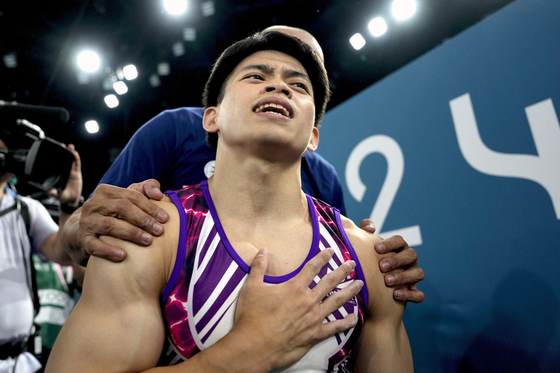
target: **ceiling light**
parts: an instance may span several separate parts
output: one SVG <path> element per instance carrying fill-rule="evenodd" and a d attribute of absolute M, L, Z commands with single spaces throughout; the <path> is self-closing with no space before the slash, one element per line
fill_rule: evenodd
<path fill-rule="evenodd" d="M 184 54 L 185 54 L 185 50 L 184 46 L 182 42 L 176 42 L 172 47 L 173 55 L 176 57 L 178 57 Z"/>
<path fill-rule="evenodd" d="M 203 16 L 210 16 L 214 14 L 215 12 L 215 10 L 214 1 L 207 1 L 203 3 L 202 2 L 201 8 Z"/>
<path fill-rule="evenodd" d="M 169 13 L 173 15 L 177 15 L 181 14 L 185 12 L 187 8 L 187 1 L 185 0 L 164 0 L 164 6 L 168 13 Z"/>
<path fill-rule="evenodd" d="M 149 82 L 151 86 L 152 87 L 154 88 L 159 86 L 161 85 L 161 81 L 158 75 L 156 74 L 152 74 L 149 78 Z"/>
<path fill-rule="evenodd" d="M 89 133 L 93 134 L 98 132 L 99 131 L 99 127 L 98 123 L 94 120 L 90 120 L 85 123 L 85 127 L 88 133 Z"/>
<path fill-rule="evenodd" d="M 196 39 L 196 29 L 194 28 L 185 28 L 183 31 L 183 40 L 188 41 L 195 41 Z"/>
<path fill-rule="evenodd" d="M 125 79 L 130 80 L 136 79 L 138 76 L 138 72 L 135 66 L 131 64 L 124 67 L 123 68 L 123 72 Z"/>
<path fill-rule="evenodd" d="M 118 106 L 119 104 L 118 98 L 113 94 L 112 94 L 105 96 L 104 100 L 106 104 L 109 108 L 114 108 Z"/>
<path fill-rule="evenodd" d="M 164 62 L 163 63 L 159 63 L 157 66 L 157 71 L 160 76 L 166 76 L 170 74 L 170 67 L 168 63 Z"/>
<path fill-rule="evenodd" d="M 415 13 L 416 9 L 416 4 L 415 0 L 395 0 L 392 4 L 392 10 L 393 14 L 396 19 L 401 20 L 411 17 Z"/>
<path fill-rule="evenodd" d="M 358 33 L 357 33 L 351 37 L 350 40 L 351 45 L 355 48 L 353 49 L 359 50 L 364 46 L 366 42 L 362 35 Z"/>
<path fill-rule="evenodd" d="M 117 94 L 121 95 L 125 94 L 128 90 L 128 88 L 124 82 L 122 81 L 118 81 L 113 84 L 113 88 Z"/>
<path fill-rule="evenodd" d="M 7 68 L 13 68 L 17 67 L 17 57 L 15 53 L 8 53 L 3 56 L 3 60 L 6 67 Z"/>
<path fill-rule="evenodd" d="M 100 62 L 99 56 L 95 52 L 91 51 L 85 51 L 80 53 L 78 57 L 78 65 L 83 71 L 88 72 L 94 72 L 99 68 Z"/>
<path fill-rule="evenodd" d="M 387 30 L 387 25 L 383 18 L 379 17 L 375 17 L 368 25 L 368 27 L 373 36 L 378 37 L 384 34 Z"/>

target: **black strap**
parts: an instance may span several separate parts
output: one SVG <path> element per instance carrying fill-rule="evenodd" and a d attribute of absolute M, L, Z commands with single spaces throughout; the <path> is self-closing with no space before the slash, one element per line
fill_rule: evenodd
<path fill-rule="evenodd" d="M 20 203 L 21 205 L 20 210 L 20 214 L 22 217 L 24 221 L 27 234 L 31 241 L 31 237 L 29 236 L 30 232 L 30 219 L 29 210 L 27 205 L 18 195 L 17 199 Z"/>
<path fill-rule="evenodd" d="M 1 217 L 10 212 L 17 209 L 17 203 L 15 203 L 15 204 L 1 211 L 0 212 L 0 217 Z"/>
<path fill-rule="evenodd" d="M 18 341 L 20 342 L 12 343 L 7 343 L 3 345 L 0 345 L 0 360 L 5 360 L 9 358 L 14 358 L 21 354 L 21 353 L 25 351 L 25 342 L 23 341 Z"/>
<path fill-rule="evenodd" d="M 31 274 L 31 286 L 34 308 L 35 312 L 35 316 L 38 314 L 40 306 L 37 283 L 36 278 L 36 272 L 34 264 L 32 258 L 32 249 L 30 252 L 29 263 Z M 26 230 L 29 240 L 32 246 L 32 238 L 30 235 L 30 220 L 29 209 L 26 203 L 19 197 L 16 197 L 20 204 L 20 214 L 24 221 Z"/>

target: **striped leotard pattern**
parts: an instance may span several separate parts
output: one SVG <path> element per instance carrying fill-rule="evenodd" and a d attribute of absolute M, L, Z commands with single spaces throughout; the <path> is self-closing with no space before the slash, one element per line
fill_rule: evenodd
<path fill-rule="evenodd" d="M 199 185 L 191 186 L 175 192 L 167 192 L 179 210 L 180 220 L 180 230 L 179 243 L 175 267 L 162 295 L 162 311 L 166 327 L 166 337 L 165 346 L 158 365 L 173 365 L 181 362 L 213 344 L 229 332 L 233 325 L 235 309 L 240 290 L 247 278 L 250 268 L 239 256 L 229 242 L 216 213 L 206 181 Z M 331 247 L 336 251 L 333 257 L 312 282 L 310 288 L 316 286 L 320 279 L 346 261 L 352 259 L 357 263 L 356 269 L 332 292 L 341 290 L 357 277 L 365 282 L 361 267 L 341 225 L 340 216 L 337 210 L 307 195 L 308 205 L 311 213 L 313 229 L 312 245 L 304 262 L 292 273 L 279 277 L 265 276 L 265 282 L 272 284 L 282 283 L 296 276 L 307 262 L 321 250 Z M 330 321 L 340 319 L 351 313 L 357 314 L 359 321 L 355 328 L 335 335 L 316 345 L 297 363 L 281 371 L 284 372 L 349 372 L 352 349 L 362 331 L 367 305 L 367 289 L 364 285 L 362 292 L 326 318 Z"/>

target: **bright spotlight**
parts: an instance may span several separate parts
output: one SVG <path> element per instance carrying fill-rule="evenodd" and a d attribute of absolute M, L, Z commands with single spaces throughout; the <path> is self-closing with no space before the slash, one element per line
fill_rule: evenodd
<path fill-rule="evenodd" d="M 123 71 L 125 78 L 125 79 L 130 80 L 136 79 L 138 76 L 138 72 L 135 66 L 131 64 L 124 67 L 123 66 Z"/>
<path fill-rule="evenodd" d="M 164 0 L 164 6 L 168 13 L 169 13 L 173 15 L 177 15 L 181 14 L 185 12 L 187 8 L 187 1 L 185 0 Z"/>
<path fill-rule="evenodd" d="M 106 104 L 109 108 L 114 108 L 118 106 L 119 104 L 118 98 L 113 94 L 112 94 L 105 96 L 104 100 Z"/>
<path fill-rule="evenodd" d="M 113 84 L 113 88 L 117 94 L 121 95 L 125 94 L 128 90 L 128 88 L 126 84 L 122 81 L 118 81 Z"/>
<path fill-rule="evenodd" d="M 359 50 L 364 46 L 366 42 L 362 35 L 358 33 L 357 33 L 351 37 L 350 40 L 351 45 L 357 50 Z"/>
<path fill-rule="evenodd" d="M 89 133 L 93 134 L 98 132 L 99 130 L 99 126 L 96 120 L 90 120 L 85 123 L 85 127 L 88 133 Z"/>
<path fill-rule="evenodd" d="M 373 36 L 378 37 L 384 34 L 387 30 L 387 25 L 383 18 L 379 17 L 375 17 L 368 25 L 368 27 Z"/>
<path fill-rule="evenodd" d="M 94 72 L 99 68 L 100 62 L 99 56 L 95 52 L 91 51 L 85 51 L 80 53 L 78 57 L 78 65 L 83 71 L 88 72 Z"/>
<path fill-rule="evenodd" d="M 415 0 L 394 0 L 392 4 L 392 11 L 395 18 L 399 20 L 403 20 L 410 17 L 415 13 L 416 9 L 416 4 Z"/>

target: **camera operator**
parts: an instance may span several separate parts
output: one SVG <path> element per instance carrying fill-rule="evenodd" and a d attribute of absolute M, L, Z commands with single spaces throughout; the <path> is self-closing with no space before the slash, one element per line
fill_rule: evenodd
<path fill-rule="evenodd" d="M 36 372 L 41 366 L 30 348 L 34 333 L 33 319 L 37 310 L 35 303 L 37 294 L 33 289 L 33 264 L 31 260 L 31 252 L 39 252 L 52 261 L 64 265 L 71 265 L 72 261 L 58 240 L 58 228 L 63 226 L 73 211 L 78 207 L 82 189 L 82 179 L 80 158 L 73 145 L 67 147 L 75 157 L 68 181 L 63 191 L 59 194 L 54 190 L 48 192 L 59 200 L 61 205 L 58 227 L 42 204 L 30 198 L 17 195 L 7 184 L 15 176 L 9 172 L 0 176 L 0 373 L 9 372 Z M 0 148 L 7 148 L 5 143 L 0 139 Z M 28 220 L 30 227 L 25 227 Z"/>

